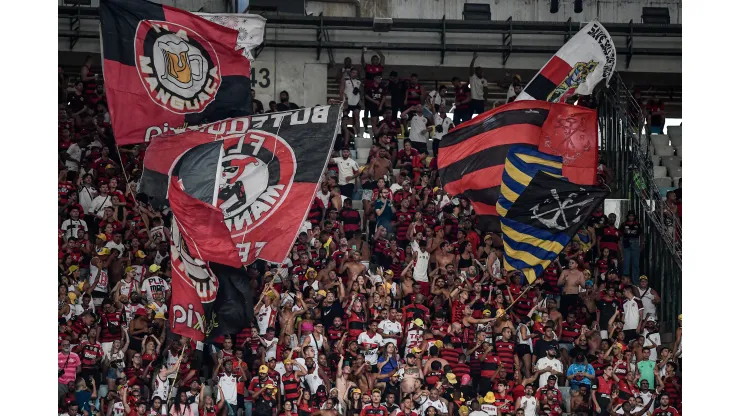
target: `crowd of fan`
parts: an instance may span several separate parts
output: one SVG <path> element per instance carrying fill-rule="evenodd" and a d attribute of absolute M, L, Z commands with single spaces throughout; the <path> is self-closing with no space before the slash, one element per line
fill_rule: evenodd
<path fill-rule="evenodd" d="M 142 169 L 144 146 L 115 150 L 101 77 L 87 62 L 70 88 L 60 68 L 58 236 L 59 413 L 65 415 L 171 415 L 344 416 L 547 415 L 574 414 L 677 415 L 681 407 L 681 321 L 673 346 L 662 345 L 657 318 L 661 298 L 638 268 L 643 230 L 631 214 L 616 228 L 617 218 L 599 209 L 560 256 L 532 286 L 516 271 L 503 270 L 502 236 L 477 231 L 475 213 L 465 198 L 452 198 L 439 187 L 434 154 L 426 145 L 441 138 L 453 125 L 483 111 L 483 73 L 471 63 L 468 86 L 455 79 L 455 120 L 448 120 L 442 91 L 426 95 L 415 76 L 403 82 L 394 71 L 387 82 L 381 53 L 365 65 L 364 107 L 371 119 L 372 147 L 368 161 L 353 161 L 348 145 L 359 128 L 359 70 L 347 59 L 340 77 L 348 105 L 342 135 L 312 204 L 304 229 L 283 265 L 257 263 L 249 268 L 257 282 L 253 322 L 244 322 L 245 330 L 205 344 L 171 334 L 167 326 L 170 276 L 168 215 L 136 200 L 136 181 Z M 284 93 L 281 111 L 295 106 Z M 516 78 L 511 89 L 522 90 Z"/>

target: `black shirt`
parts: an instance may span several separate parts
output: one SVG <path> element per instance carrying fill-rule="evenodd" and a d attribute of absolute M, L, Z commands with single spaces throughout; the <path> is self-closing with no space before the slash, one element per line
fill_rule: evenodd
<path fill-rule="evenodd" d="M 389 81 L 388 84 L 388 90 L 391 96 L 391 103 L 392 107 L 403 107 L 407 87 L 405 81 L 400 80 L 395 82 Z"/>
<path fill-rule="evenodd" d="M 618 300 L 615 298 L 611 300 L 600 300 L 597 304 L 597 308 L 600 312 L 599 326 L 603 330 L 608 330 L 608 323 L 611 318 L 619 307 Z"/>
<path fill-rule="evenodd" d="M 299 107 L 294 103 L 290 102 L 286 104 L 281 102 L 282 103 L 277 104 L 277 110 L 280 111 L 286 111 L 299 109 Z"/>
<path fill-rule="evenodd" d="M 72 92 L 74 93 L 69 94 L 69 98 L 68 107 L 72 113 L 76 113 L 83 109 L 85 105 L 85 100 L 84 95 L 80 94 L 79 96 L 76 92 Z"/>
<path fill-rule="evenodd" d="M 344 311 L 339 300 L 336 300 L 330 307 L 326 308 L 322 306 L 322 320 L 325 328 L 333 327 L 333 322 L 335 317 L 339 317 L 344 320 Z"/>
<path fill-rule="evenodd" d="M 622 234 L 625 239 L 636 239 L 640 237 L 642 233 L 641 227 L 639 223 L 635 221 L 633 222 L 626 222 L 622 224 L 621 231 Z"/>

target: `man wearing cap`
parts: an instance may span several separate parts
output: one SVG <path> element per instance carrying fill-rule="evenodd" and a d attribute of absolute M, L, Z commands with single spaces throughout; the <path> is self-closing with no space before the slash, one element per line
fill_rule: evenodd
<path fill-rule="evenodd" d="M 642 334 L 645 339 L 643 346 L 649 349 L 649 360 L 655 362 L 658 358 L 657 347 L 661 346 L 662 342 L 659 328 L 657 324 L 655 316 L 653 315 L 647 317 Z"/>
<path fill-rule="evenodd" d="M 644 317 L 655 316 L 657 311 L 656 305 L 660 303 L 660 297 L 657 291 L 649 287 L 649 278 L 645 275 L 641 275 L 639 278 L 639 283 L 637 286 L 633 286 L 633 291 L 637 299 L 640 300 L 644 309 Z"/>
<path fill-rule="evenodd" d="M 540 386 L 544 386 L 551 375 L 555 378 L 557 384 L 557 377 L 563 376 L 563 366 L 561 361 L 557 358 L 557 348 L 556 344 L 548 344 L 545 356 L 538 359 L 535 366 L 535 370 L 543 370 L 544 372 L 540 374 L 539 383 Z"/>
<path fill-rule="evenodd" d="M 545 385 L 540 386 L 537 390 L 535 394 L 535 398 L 540 405 L 547 400 L 547 396 L 548 392 L 552 392 L 555 398 L 558 403 L 563 403 L 563 397 L 561 392 L 557 386 L 557 377 L 553 375 L 549 376 Z"/>
<path fill-rule="evenodd" d="M 162 275 L 161 266 L 153 263 L 148 269 L 149 275 L 142 283 L 140 292 L 143 294 L 147 304 L 154 302 L 154 293 L 161 292 L 165 297 L 165 301 L 168 301 L 171 293 L 169 285 L 163 278 Z"/>

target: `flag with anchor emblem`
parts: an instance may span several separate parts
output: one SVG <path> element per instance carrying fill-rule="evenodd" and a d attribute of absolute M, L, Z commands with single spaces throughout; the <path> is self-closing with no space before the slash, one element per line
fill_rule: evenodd
<path fill-rule="evenodd" d="M 576 184 L 563 177 L 563 158 L 543 153 L 529 146 L 514 146 L 509 150 L 502 177 L 500 194 L 496 208 L 500 218 L 504 244 L 504 270 L 519 270 L 524 274 L 530 284 L 541 274 L 569 242 L 578 230 L 588 219 L 595 208 L 601 204 L 609 192 L 604 188 Z"/>

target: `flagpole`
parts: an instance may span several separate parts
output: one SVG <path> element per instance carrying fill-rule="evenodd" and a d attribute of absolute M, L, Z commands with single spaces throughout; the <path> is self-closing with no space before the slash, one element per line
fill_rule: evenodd
<path fill-rule="evenodd" d="M 172 396 L 172 392 L 175 386 L 179 372 L 179 367 L 186 348 L 183 346 L 179 358 L 178 356 L 177 367 L 177 373 L 176 371 L 175 376 L 173 379 L 172 384 L 169 390 L 167 400 L 166 398 L 165 405 L 169 407 L 169 401 Z"/>
<path fill-rule="evenodd" d="M 535 285 L 528 285 L 522 292 L 508 307 L 504 309 L 504 314 L 508 312 L 509 309 L 513 307 L 518 300 L 527 293 L 527 291 L 531 289 Z"/>

